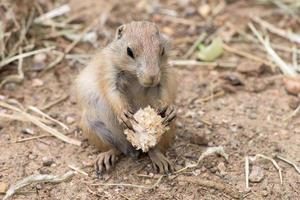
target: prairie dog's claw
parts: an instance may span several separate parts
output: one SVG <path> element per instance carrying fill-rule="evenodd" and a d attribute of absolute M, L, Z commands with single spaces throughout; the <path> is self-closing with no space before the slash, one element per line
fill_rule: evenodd
<path fill-rule="evenodd" d="M 133 118 L 133 113 L 131 111 L 127 110 L 123 112 L 122 115 L 118 118 L 120 123 L 125 127 L 123 128 L 129 128 L 127 129 L 133 130 L 132 123 L 138 123 L 134 117 Z"/>
<path fill-rule="evenodd" d="M 165 107 L 164 107 L 160 109 L 159 109 L 158 113 L 163 119 L 164 117 L 163 124 L 167 126 L 176 118 L 176 109 L 172 106 L 167 106 Z"/>
<path fill-rule="evenodd" d="M 106 152 L 103 152 L 98 155 L 96 160 L 95 163 L 95 169 L 97 176 L 101 176 L 104 171 L 108 171 L 114 166 L 118 159 L 118 157 L 120 154 L 120 152 L 114 149 L 112 149 Z"/>
<path fill-rule="evenodd" d="M 148 151 L 148 154 L 152 162 L 154 170 L 159 173 L 169 173 L 174 171 L 173 165 L 172 164 L 159 150 L 155 149 Z"/>

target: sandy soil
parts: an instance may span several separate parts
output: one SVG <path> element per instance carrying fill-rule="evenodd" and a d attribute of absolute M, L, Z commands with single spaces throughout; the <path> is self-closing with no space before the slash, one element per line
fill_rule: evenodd
<path fill-rule="evenodd" d="M 66 134 L 83 142 L 81 147 L 65 143 L 53 137 L 47 137 L 21 142 L 15 142 L 21 139 L 48 134 L 32 124 L 18 121 L 0 122 L 0 183 L 14 184 L 18 180 L 33 174 L 62 174 L 69 170 L 69 165 L 77 166 L 89 175 L 77 174 L 67 181 L 58 184 L 42 183 L 28 186 L 19 191 L 12 199 L 121 199 L 233 199 L 226 192 L 189 183 L 190 178 L 194 177 L 198 180 L 212 180 L 240 192 L 244 199 L 300 199 L 300 175 L 289 165 L 276 159 L 282 169 L 283 181 L 281 186 L 277 169 L 268 161 L 261 159 L 251 162 L 250 169 L 257 165 L 263 173 L 263 179 L 256 183 L 250 183 L 251 192 L 245 192 L 245 156 L 261 154 L 271 157 L 279 155 L 294 161 L 300 166 L 300 118 L 297 116 L 288 120 L 283 120 L 299 105 L 299 98 L 288 94 L 283 85 L 279 71 L 257 73 L 253 75 L 238 73 L 235 69 L 181 66 L 176 68 L 180 81 L 176 103 L 178 111 L 176 142 L 166 154 L 174 164 L 176 169 L 180 169 L 188 164 L 196 162 L 201 153 L 209 146 L 223 146 L 229 157 L 227 162 L 223 157 L 212 155 L 200 162 L 199 166 L 177 174 L 165 175 L 154 189 L 146 189 L 124 186 L 106 186 L 101 184 L 112 183 L 128 183 L 138 185 L 154 185 L 160 177 L 153 170 L 147 157 L 138 160 L 122 157 L 114 170 L 99 179 L 94 174 L 93 161 L 99 153 L 93 146 L 89 145 L 79 127 L 79 111 L 72 88 L 73 80 L 84 66 L 66 60 L 45 74 L 30 71 L 31 59 L 26 59 L 25 80 L 12 91 L 7 87 L 1 90 L 1 97 L 17 99 L 24 106 L 33 105 L 39 108 L 68 94 L 68 99 L 44 111 L 54 118 L 68 124 L 70 129 Z M 161 27 L 162 31 L 173 38 L 173 48 L 170 59 L 177 59 L 184 54 L 202 30 L 206 29 L 204 25 L 191 26 L 172 18 L 145 12 L 142 5 L 131 13 L 124 9 L 133 6 L 133 1 L 124 6 L 117 4 L 110 15 L 106 27 L 98 41 L 100 47 L 104 46 L 113 35 L 113 30 L 121 23 L 135 19 L 145 19 L 155 21 Z M 213 20 L 215 28 L 227 22 L 243 27 L 248 23 L 243 14 L 267 12 L 275 7 L 256 5 L 251 1 L 238 1 L 230 4 Z M 191 8 L 201 5 L 193 0 L 187 5 L 167 1 L 163 7 L 176 10 L 181 18 L 186 18 L 200 24 L 209 21 L 202 18 Z M 263 57 L 266 54 L 255 45 L 246 43 L 233 42 L 229 45 Z M 249 60 L 226 51 L 221 60 L 232 60 L 238 63 Z M 83 43 L 73 50 L 77 53 L 92 53 L 94 48 Z M 216 92 L 225 90 L 225 94 L 212 98 Z M 289 43 L 282 39 L 274 36 L 275 40 L 288 45 Z M 45 166 L 45 159 L 54 160 L 50 166 Z M 34 135 L 24 134 L 26 128 L 33 131 Z M 58 38 L 55 42 L 63 44 L 67 41 Z M 242 83 L 237 86 L 231 84 L 237 79 Z M 37 86 L 36 79 L 41 80 L 44 84 Z M 124 13 L 126 17 L 119 20 Z M 275 15 L 273 22 L 279 17 Z M 189 17 L 188 12 L 193 14 Z"/>

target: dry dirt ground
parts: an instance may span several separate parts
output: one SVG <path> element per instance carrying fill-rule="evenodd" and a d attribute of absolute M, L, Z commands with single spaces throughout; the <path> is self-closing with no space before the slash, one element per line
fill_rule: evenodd
<path fill-rule="evenodd" d="M 33 130 L 34 136 L 48 134 L 30 123 L 15 121 L 1 122 L 0 135 L 0 183 L 14 184 L 18 180 L 33 174 L 62 174 L 70 170 L 69 165 L 77 166 L 89 175 L 76 174 L 69 180 L 58 184 L 42 183 L 28 186 L 20 190 L 12 199 L 125 199 L 233 199 L 226 192 L 187 182 L 193 176 L 200 180 L 212 180 L 242 193 L 244 199 L 300 199 L 300 175 L 289 165 L 276 159 L 282 169 L 283 184 L 280 184 L 278 172 L 271 162 L 261 159 L 251 162 L 250 170 L 257 165 L 263 173 L 263 179 L 256 183 L 250 183 L 251 192 L 245 192 L 245 156 L 261 154 L 271 157 L 279 155 L 294 161 L 300 167 L 300 117 L 296 116 L 288 120 L 284 120 L 295 108 L 299 102 L 298 97 L 287 94 L 284 88 L 279 70 L 248 75 L 237 73 L 235 69 L 184 66 L 176 67 L 180 81 L 178 88 L 178 97 L 176 101 L 178 112 L 176 142 L 166 154 L 174 164 L 176 169 L 180 169 L 188 164 L 196 162 L 201 153 L 209 146 L 223 146 L 229 157 L 227 162 L 223 157 L 212 155 L 200 162 L 198 166 L 176 175 L 163 176 L 156 188 L 147 189 L 125 186 L 113 186 L 101 185 L 108 183 L 123 183 L 150 186 L 156 183 L 160 176 L 155 174 L 147 157 L 138 160 L 122 157 L 114 170 L 99 179 L 95 176 L 92 164 L 99 152 L 93 146 L 89 145 L 79 127 L 79 112 L 72 88 L 73 80 L 84 66 L 78 63 L 65 61 L 46 73 L 42 74 L 30 70 L 31 59 L 26 59 L 25 80 L 12 91 L 8 86 L 1 90 L 1 98 L 15 98 L 24 106 L 33 105 L 39 108 L 68 94 L 69 97 L 44 112 L 69 125 L 70 129 L 66 134 L 83 142 L 81 147 L 67 144 L 53 137 L 47 137 L 21 142 L 16 141 L 33 136 L 24 133 L 25 128 Z M 180 19 L 153 14 L 147 14 L 141 5 L 131 13 L 127 9 L 134 6 L 133 2 L 118 4 L 108 18 L 106 33 L 107 37 L 101 36 L 98 42 L 100 47 L 105 44 L 119 24 L 134 19 L 145 19 L 155 21 L 165 33 L 173 37 L 173 48 L 170 59 L 179 59 L 194 42 L 204 27 L 204 22 L 211 25 L 196 12 L 201 2 L 190 1 L 188 5 L 167 1 L 162 7 L 174 10 L 179 13 Z M 244 13 L 265 13 L 274 10 L 274 6 L 255 5 L 254 1 L 235 1 L 228 4 L 214 20 L 213 25 L 217 27 L 228 21 L 237 26 L 247 25 Z M 233 42 L 229 45 L 266 58 L 265 53 L 257 45 L 245 43 Z M 221 59 L 240 63 L 249 59 L 226 52 Z M 94 47 L 83 44 L 74 49 L 75 53 L 93 53 Z M 51 166 L 44 166 L 42 161 L 46 159 L 53 159 Z M 279 20 L 284 20 L 280 15 L 272 17 L 274 23 Z M 68 42 L 62 39 L 53 40 L 61 45 Z M 275 40 L 290 45 L 285 40 L 274 36 Z M 187 24 L 199 22 L 200 27 Z M 239 86 L 232 85 L 235 81 L 242 82 Z M 224 95 L 213 95 L 221 91 L 225 91 Z M 43 84 L 36 84 L 36 79 L 42 80 Z M 299 27 L 293 31 L 300 31 Z"/>

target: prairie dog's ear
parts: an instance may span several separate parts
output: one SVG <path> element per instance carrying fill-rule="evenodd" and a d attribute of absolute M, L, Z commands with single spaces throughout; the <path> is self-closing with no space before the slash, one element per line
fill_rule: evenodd
<path fill-rule="evenodd" d="M 125 25 L 122 25 L 118 27 L 116 31 L 116 36 L 115 37 L 116 39 L 120 39 L 121 38 L 126 27 Z"/>

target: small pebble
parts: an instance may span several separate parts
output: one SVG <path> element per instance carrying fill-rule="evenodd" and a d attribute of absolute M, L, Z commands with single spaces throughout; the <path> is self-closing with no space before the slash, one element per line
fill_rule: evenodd
<path fill-rule="evenodd" d="M 235 124 L 231 124 L 229 127 L 229 129 L 232 131 L 230 132 L 236 133 L 238 128 L 239 127 Z"/>
<path fill-rule="evenodd" d="M 262 168 L 257 166 L 253 166 L 249 176 L 249 181 L 253 183 L 258 183 L 262 181 L 264 177 L 264 173 Z"/>
<path fill-rule="evenodd" d="M 194 133 L 194 132 L 190 134 L 190 142 L 194 144 L 201 145 L 206 145 L 208 144 L 208 140 L 205 134 L 198 133 Z"/>
<path fill-rule="evenodd" d="M 226 171 L 226 167 L 224 163 L 225 162 L 222 162 L 218 164 L 217 168 L 221 176 L 222 175 L 223 176 L 227 174 Z"/>
<path fill-rule="evenodd" d="M 53 158 L 51 158 L 46 156 L 42 158 L 43 167 L 44 166 L 51 166 L 54 162 Z"/>
<path fill-rule="evenodd" d="M 192 16 L 195 15 L 196 11 L 195 7 L 191 6 L 187 6 L 189 7 L 186 7 L 185 12 L 185 14 L 188 18 L 188 16 Z"/>
<path fill-rule="evenodd" d="M 197 170 L 193 171 L 193 173 L 196 177 L 197 176 L 201 174 L 201 170 L 199 169 L 195 169 Z"/>
<path fill-rule="evenodd" d="M 34 87 L 39 87 L 44 85 L 44 82 L 40 79 L 36 78 L 32 80 L 31 86 Z"/>
<path fill-rule="evenodd" d="M 256 119 L 257 118 L 257 114 L 253 112 L 251 112 L 248 117 L 250 118 L 248 119 Z"/>
<path fill-rule="evenodd" d="M 41 190 L 42 189 L 42 185 L 41 184 L 37 184 L 36 187 L 37 190 Z"/>
<path fill-rule="evenodd" d="M 253 76 L 261 74 L 265 71 L 266 71 L 266 66 L 265 66 L 262 64 L 258 62 L 249 61 L 245 61 L 243 62 L 242 62 L 238 65 L 236 69 L 238 72 L 250 75 L 255 75 Z"/>
<path fill-rule="evenodd" d="M 300 104 L 300 99 L 296 97 L 292 97 L 288 100 L 288 104 L 291 109 L 295 110 Z"/>
<path fill-rule="evenodd" d="M 10 91 L 15 91 L 17 88 L 17 84 L 15 83 L 7 83 L 4 85 L 4 89 Z"/>
<path fill-rule="evenodd" d="M 50 117 L 51 117 L 55 119 L 57 119 L 59 116 L 60 115 L 56 112 L 52 112 L 50 113 Z"/>
<path fill-rule="evenodd" d="M 269 193 L 265 188 L 263 191 L 262 189 L 262 195 L 263 197 L 267 197 Z"/>
<path fill-rule="evenodd" d="M 39 170 L 40 174 L 50 174 L 51 172 L 49 169 L 45 168 L 40 168 Z"/>
<path fill-rule="evenodd" d="M 211 11 L 211 9 L 209 5 L 207 4 L 203 4 L 205 5 L 201 5 L 198 9 L 198 13 L 203 17 L 207 17 Z"/>
<path fill-rule="evenodd" d="M 67 116 L 66 120 L 67 124 L 72 124 L 77 120 L 75 118 L 71 116 Z"/>
<path fill-rule="evenodd" d="M 41 54 L 36 54 L 33 59 L 33 63 L 32 68 L 34 70 L 39 71 L 45 68 L 46 64 L 45 65 L 45 61 L 47 57 L 48 56 L 44 53 L 39 53 Z"/>
<path fill-rule="evenodd" d="M 204 127 L 204 123 L 200 121 L 199 120 L 196 124 L 196 127 L 199 128 L 203 128 Z"/>
<path fill-rule="evenodd" d="M 177 128 L 183 128 L 183 124 L 179 121 L 176 121 L 176 124 Z"/>
<path fill-rule="evenodd" d="M 6 193 L 6 192 L 8 188 L 8 184 L 4 182 L 0 182 L 0 194 L 2 194 Z"/>
<path fill-rule="evenodd" d="M 36 156 L 38 155 L 30 154 L 29 154 L 28 157 L 29 159 L 33 160 L 38 157 Z"/>
<path fill-rule="evenodd" d="M 34 131 L 33 130 L 28 128 L 25 128 L 20 131 L 24 134 L 27 134 L 34 135 Z"/>

